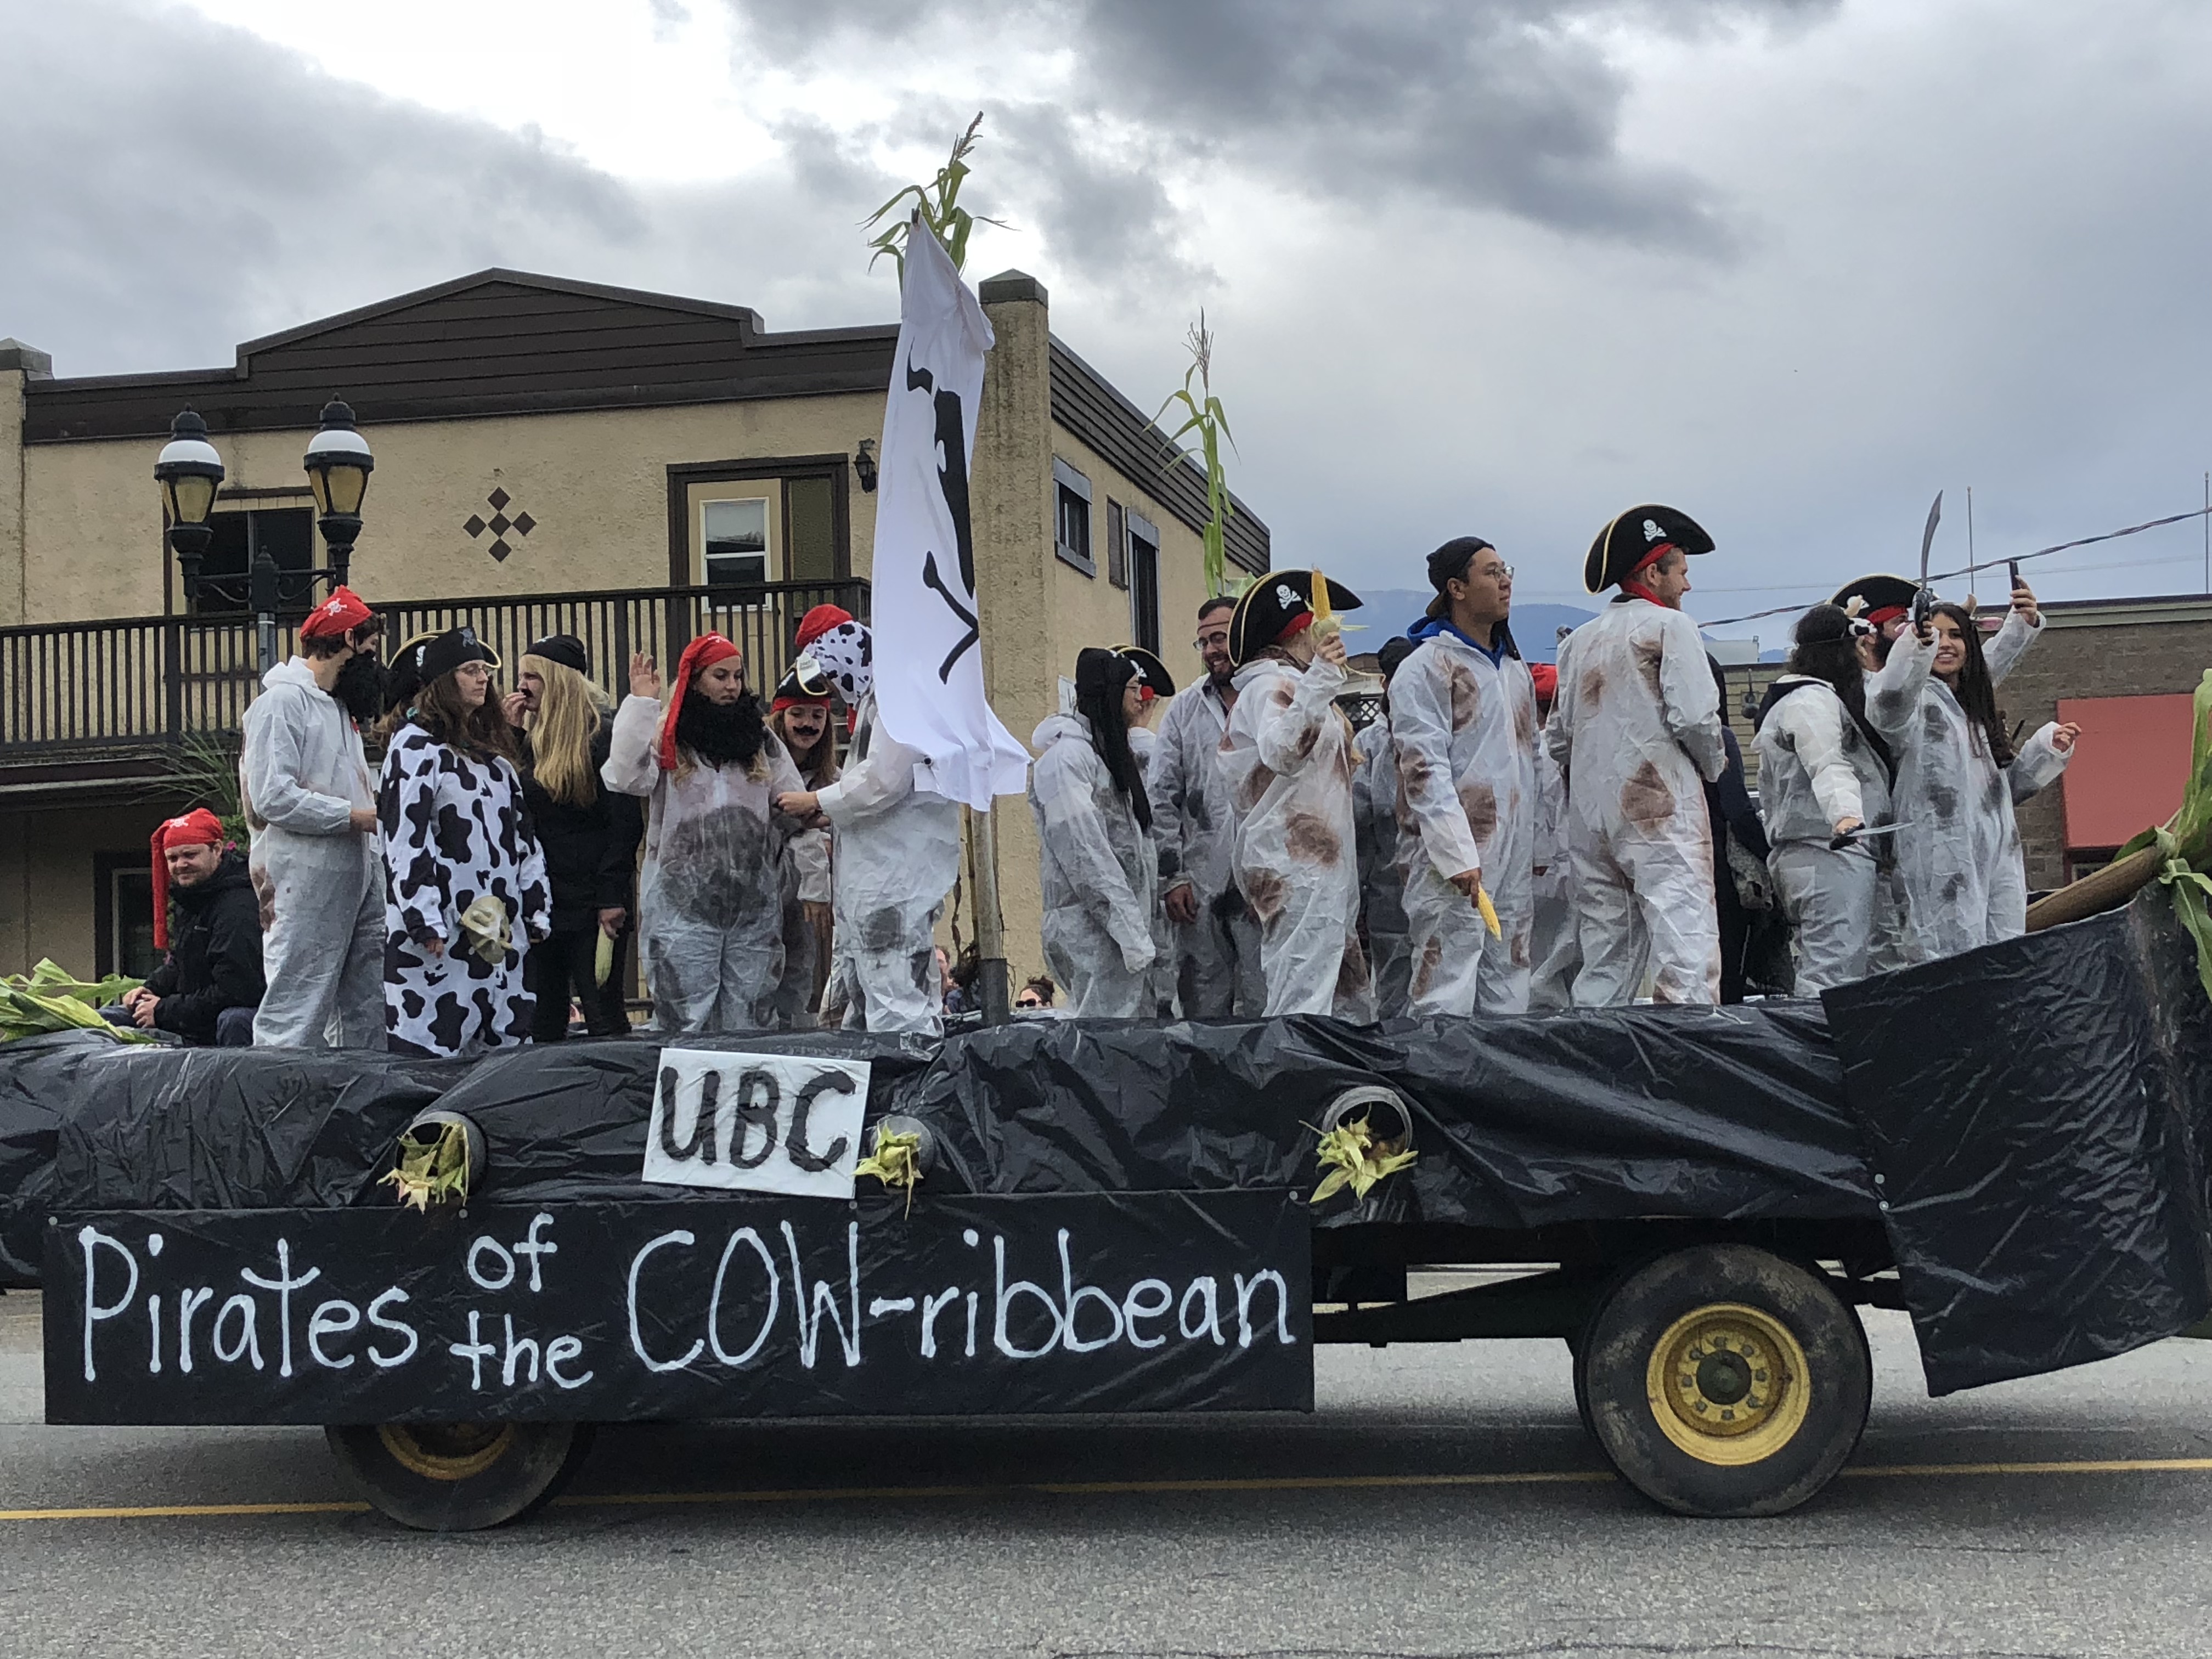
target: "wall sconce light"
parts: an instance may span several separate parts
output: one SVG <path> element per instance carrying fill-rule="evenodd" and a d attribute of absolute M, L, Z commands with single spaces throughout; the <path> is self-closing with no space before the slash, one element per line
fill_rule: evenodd
<path fill-rule="evenodd" d="M 878 470 L 876 457 L 876 439 L 862 438 L 858 442 L 854 460 L 854 470 L 863 493 L 873 493 L 878 484 Z"/>

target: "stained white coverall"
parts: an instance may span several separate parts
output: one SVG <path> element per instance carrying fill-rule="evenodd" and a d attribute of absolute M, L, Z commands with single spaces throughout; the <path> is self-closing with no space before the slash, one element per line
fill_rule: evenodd
<path fill-rule="evenodd" d="M 1152 972 L 1156 956 L 1153 922 L 1158 906 L 1156 848 L 1115 785 L 1094 743 L 1089 719 L 1074 714 L 1051 715 L 1036 727 L 1031 744 L 1038 757 L 1030 773 L 1028 793 L 1039 835 L 1044 956 L 1049 970 L 1067 990 L 1069 1012 L 1073 1016 L 1132 1018 L 1151 1014 Z"/>
<path fill-rule="evenodd" d="M 380 1048 L 384 1046 L 383 996 L 385 883 L 379 836 L 351 829 L 350 812 L 375 808 L 375 790 L 358 729 L 341 703 L 317 685 L 307 661 L 296 657 L 268 671 L 244 718 L 240 780 L 250 833 L 249 871 L 261 908 L 265 993 L 254 1017 L 254 1043 L 258 1047 Z"/>
<path fill-rule="evenodd" d="M 871 690 L 859 702 L 857 726 L 842 775 L 818 793 L 819 807 L 832 821 L 836 848 L 833 981 L 842 976 L 848 990 L 847 1028 L 940 1035 L 943 1012 L 934 958 L 933 930 L 938 914 L 960 870 L 959 804 L 915 787 L 915 769 L 922 755 L 890 737 L 879 723 L 875 696 Z"/>
<path fill-rule="evenodd" d="M 2059 777 L 2071 757 L 2055 747 L 2056 722 L 2046 723 L 2024 744 L 2009 768 L 1996 766 L 1977 726 L 1969 720 L 1951 689 L 1931 672 L 1935 649 L 1908 630 L 1896 640 L 1884 669 L 1869 678 L 1866 699 L 1869 720 L 1889 743 L 1899 766 L 1893 811 L 1901 824 L 1896 857 L 1905 890 L 1910 952 L 1917 962 L 1945 957 L 2024 933 L 2027 884 L 2014 807 Z M 1984 650 L 1990 678 L 1997 682 L 2016 663 L 2039 631 L 2014 611 Z"/>
<path fill-rule="evenodd" d="M 1167 1019 L 1177 1017 L 1177 926 L 1167 915 L 1163 903 L 1155 903 L 1152 908 L 1153 963 L 1148 971 L 1143 1016 Z M 1146 726 L 1131 726 L 1128 735 L 1132 752 L 1138 763 L 1139 776 L 1146 781 L 1148 803 L 1153 799 L 1152 763 L 1158 751 L 1158 733 Z M 1148 837 L 1146 845 L 1154 860 L 1153 878 L 1156 894 L 1159 888 L 1156 842 Z"/>
<path fill-rule="evenodd" d="M 1572 994 L 1577 1006 L 1620 1006 L 1633 1000 L 1650 967 L 1655 1002 L 1718 1004 L 1720 959 L 1711 823 L 1702 783 L 1717 777 L 1727 764 L 1718 695 L 1694 621 L 1677 610 L 1624 595 L 1567 637 L 1559 648 L 1557 701 L 1546 738 L 1569 784 L 1568 843 L 1583 965 Z"/>
<path fill-rule="evenodd" d="M 1146 779 L 1163 896 L 1186 880 L 1194 889 L 1198 917 L 1188 925 L 1169 922 L 1176 943 L 1176 975 L 1180 1011 L 1185 1018 L 1260 1017 L 1267 999 L 1260 966 L 1260 927 L 1246 908 L 1231 872 L 1234 814 L 1221 773 L 1220 752 L 1230 718 L 1221 694 L 1205 678 L 1177 693 L 1162 718 Z"/>
<path fill-rule="evenodd" d="M 1530 881 L 1537 795 L 1533 758 L 1537 736 L 1533 682 L 1523 661 L 1508 653 L 1493 659 L 1452 632 L 1438 631 L 1424 639 L 1401 665 L 1391 684 L 1392 726 L 1405 816 L 1400 859 L 1412 963 L 1412 1011 L 1419 1017 L 1524 1012 L 1528 1006 L 1533 896 Z M 1473 897 L 1451 884 L 1450 875 L 1478 869 L 1500 921 L 1501 937 L 1493 940 Z"/>
<path fill-rule="evenodd" d="M 775 795 L 805 787 L 786 748 L 770 732 L 751 768 L 692 763 L 672 772 L 660 768 L 656 753 L 664 705 L 658 699 L 632 695 L 623 699 L 616 714 L 602 780 L 611 791 L 650 799 L 639 905 L 641 951 L 659 1030 L 671 1035 L 772 1029 L 785 963 L 783 926 L 784 844 L 789 825 L 771 810 Z"/>
<path fill-rule="evenodd" d="M 1379 1019 L 1403 1018 L 1410 1012 L 1411 956 L 1399 856 L 1399 780 L 1389 713 L 1385 711 L 1358 733 L 1357 741 L 1363 757 L 1353 781 L 1354 815 L 1365 935 Z"/>
<path fill-rule="evenodd" d="M 1540 735 L 1534 759 L 1537 804 L 1532 854 L 1531 969 L 1529 1008 L 1537 1011 L 1556 1011 L 1572 1006 L 1572 987 L 1581 960 L 1572 899 L 1566 839 L 1566 788 L 1559 766 Z"/>
<path fill-rule="evenodd" d="M 1806 997 L 1867 976 L 1873 939 L 1881 862 L 1891 855 L 1878 842 L 1863 842 L 1837 851 L 1830 848 L 1835 823 L 1850 817 L 1871 826 L 1891 821 L 1888 772 L 1835 690 L 1823 679 L 1784 674 L 1775 686 L 1791 688 L 1771 704 L 1756 735 L 1760 807 L 1770 846 L 1769 864 L 1784 913 L 1793 927 L 1796 993 Z"/>
<path fill-rule="evenodd" d="M 1332 702 L 1347 679 L 1344 669 L 1318 659 L 1302 672 L 1285 662 L 1267 658 L 1239 668 L 1234 681 L 1238 698 L 1227 727 L 1220 765 L 1236 825 L 1231 865 L 1237 884 L 1259 921 L 1267 1016 L 1327 1012 L 1364 1023 L 1375 1017 L 1370 978 L 1357 933 L 1359 897 L 1352 793 L 1354 749 L 1348 724 Z"/>

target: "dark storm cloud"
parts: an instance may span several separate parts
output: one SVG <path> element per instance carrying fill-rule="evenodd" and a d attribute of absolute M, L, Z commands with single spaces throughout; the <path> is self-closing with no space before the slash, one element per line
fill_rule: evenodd
<path fill-rule="evenodd" d="M 182 11 L 76 0 L 16 9 L 9 24 L 9 92 L 0 99 L 0 202 L 6 203 L 8 254 L 0 263 L 0 329 L 55 352 L 61 374 L 203 366 L 228 361 L 229 345 L 257 333 L 492 264 L 556 264 L 579 247 L 634 247 L 649 229 L 640 200 L 628 188 L 538 141 L 427 112 L 315 72 L 296 56 Z"/>
<path fill-rule="evenodd" d="M 856 37 L 904 41 L 946 18 L 1072 52 L 1071 94 L 1056 130 L 1033 118 L 1029 136 L 1055 150 L 1060 252 L 1087 235 L 1098 254 L 1093 226 L 1140 220 L 1146 239 L 1164 240 L 1174 215 L 1157 179 L 1085 137 L 1098 122 L 1147 136 L 1151 155 L 1228 160 L 1316 200 L 1360 203 L 1409 196 L 1456 209 L 1498 210 L 1563 231 L 1706 254 L 1724 253 L 1737 239 L 1726 204 L 1694 176 L 1625 159 L 1616 140 L 1626 85 L 1585 27 L 1615 15 L 1680 33 L 1826 15 L 1837 0 L 1718 0 L 1707 3 L 1604 3 L 1600 0 L 1441 0 L 1374 8 L 1312 0 L 962 0 L 958 5 L 887 0 L 730 0 L 757 46 L 778 55 L 824 58 Z"/>

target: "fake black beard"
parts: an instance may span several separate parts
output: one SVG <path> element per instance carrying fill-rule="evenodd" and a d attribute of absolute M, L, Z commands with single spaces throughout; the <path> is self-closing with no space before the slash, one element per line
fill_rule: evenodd
<path fill-rule="evenodd" d="M 734 763 L 748 768 L 761 751 L 768 733 L 764 716 L 758 702 L 750 693 L 741 695 L 735 702 L 723 707 L 715 705 L 695 689 L 687 693 L 678 713 L 675 732 L 678 744 L 709 764 L 719 767 Z"/>
<path fill-rule="evenodd" d="M 373 653 L 353 656 L 341 666 L 335 682 L 332 694 L 357 723 L 367 724 L 380 717 L 385 713 L 386 672 L 380 659 Z"/>

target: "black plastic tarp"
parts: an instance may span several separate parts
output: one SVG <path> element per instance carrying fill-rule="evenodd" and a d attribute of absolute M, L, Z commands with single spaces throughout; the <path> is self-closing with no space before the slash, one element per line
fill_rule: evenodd
<path fill-rule="evenodd" d="M 929 1125 L 939 1155 L 924 1191 L 1019 1194 L 1312 1187 L 1317 1125 L 1335 1097 L 1358 1085 L 1388 1085 L 1412 1107 L 1418 1162 L 1363 1206 L 1343 1196 L 1316 1212 L 1322 1225 L 1375 1219 L 1501 1228 L 1650 1216 L 1732 1219 L 1870 1218 L 1874 1198 L 1818 1007 L 1805 1004 L 1710 1011 L 1650 1008 L 1506 1020 L 1407 1022 L 1381 1030 L 1304 1017 L 1254 1023 L 1024 1022 L 928 1043 L 828 1033 L 684 1040 L 681 1047 L 835 1056 L 871 1062 L 869 1121 L 897 1111 Z M 492 1202 L 689 1199 L 693 1189 L 647 1185 L 641 1177 L 659 1044 L 638 1039 L 520 1050 L 452 1070 L 354 1057 L 175 1051 L 114 1068 L 131 1086 L 79 1093 L 60 1132 L 60 1181 L 69 1208 L 216 1208 L 350 1205 L 387 1163 L 392 1135 L 432 1095 L 483 1128 L 490 1156 L 480 1195 Z"/>
<path fill-rule="evenodd" d="M 2124 909 L 1825 994 L 1852 1105 L 1863 1121 L 1932 1393 L 1942 1393 L 2108 1357 L 2179 1332 L 2212 1311 L 2212 1013 L 2198 981 L 2193 949 L 2163 889 L 2151 888 Z"/>

